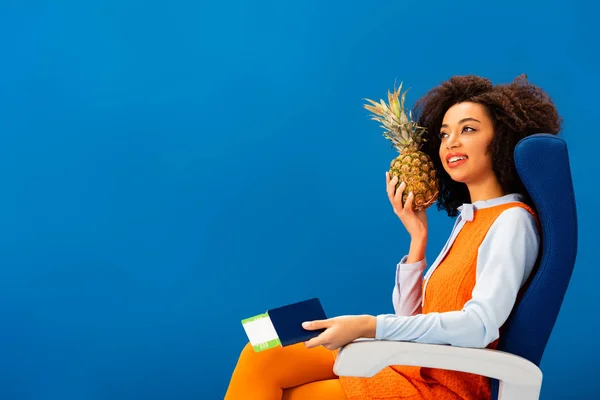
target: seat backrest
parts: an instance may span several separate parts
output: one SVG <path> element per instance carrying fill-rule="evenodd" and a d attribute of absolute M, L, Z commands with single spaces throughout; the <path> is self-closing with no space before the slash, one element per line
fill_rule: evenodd
<path fill-rule="evenodd" d="M 538 262 L 531 278 L 509 318 L 503 327 L 502 334 L 497 349 L 523 357 L 539 366 L 544 351 L 558 316 L 574 267 L 577 250 L 578 239 L 576 206 L 568 153 L 566 142 L 556 135 L 544 134 L 535 134 L 521 140 L 515 148 L 514 159 L 518 173 L 531 198 L 540 222 L 542 242 Z M 498 382 L 492 379 L 492 398 L 497 399 Z"/>

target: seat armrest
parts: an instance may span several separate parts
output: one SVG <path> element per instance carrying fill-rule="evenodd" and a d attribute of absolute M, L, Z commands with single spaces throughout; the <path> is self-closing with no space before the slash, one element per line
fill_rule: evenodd
<path fill-rule="evenodd" d="M 424 344 L 411 342 L 385 341 L 361 339 L 342 347 L 334 364 L 334 371 L 338 376 L 371 377 L 386 367 L 391 365 L 416 366 L 466 372 L 497 379 L 500 383 L 498 400 L 512 399 L 537 400 L 540 394 L 542 381 L 542 372 L 536 365 L 525 359 L 509 353 L 488 349 L 467 348 L 443 345 Z"/>

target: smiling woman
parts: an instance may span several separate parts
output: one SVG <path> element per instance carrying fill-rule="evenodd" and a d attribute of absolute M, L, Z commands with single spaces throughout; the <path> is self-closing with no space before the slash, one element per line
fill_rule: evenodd
<path fill-rule="evenodd" d="M 534 267 L 540 243 L 535 211 L 529 203 L 529 196 L 518 176 L 513 160 L 513 150 L 520 139 L 536 133 L 558 134 L 561 122 L 553 103 L 543 91 L 520 77 L 510 84 L 493 86 L 486 78 L 468 76 L 453 78 L 432 90 L 417 102 L 418 125 L 426 129 L 426 142 L 422 150 L 433 160 L 440 183 L 438 206 L 452 216 L 459 214 L 446 245 L 423 277 L 426 268 L 425 251 L 428 235 L 426 210 L 413 210 L 408 200 L 403 203 L 404 182 L 397 187 L 397 178 L 386 173 L 386 189 L 392 207 L 411 237 L 409 252 L 398 262 L 392 298 L 395 314 L 345 316 L 319 321 L 308 321 L 303 325 L 307 330 L 326 329 L 305 344 L 270 350 L 267 354 L 254 353 L 248 345 L 241 354 L 230 384 L 226 400 L 258 398 L 266 400 L 293 399 L 391 399 L 481 400 L 490 398 L 490 383 L 486 377 L 459 372 L 417 367 L 388 366 L 371 378 L 335 377 L 332 372 L 335 350 L 359 337 L 495 349 L 503 326 Z"/>
<path fill-rule="evenodd" d="M 488 150 L 494 136 L 494 128 L 493 123 L 484 106 L 471 102 L 463 102 L 453 106 L 446 112 L 440 132 L 441 142 L 439 149 L 439 156 L 446 172 L 454 182 L 464 183 L 469 187 L 469 191 L 472 202 L 491 197 L 498 197 L 504 194 L 501 186 L 494 175 L 492 167 L 492 155 Z"/>
<path fill-rule="evenodd" d="M 489 165 L 479 163 L 484 155 L 491 164 L 493 175 L 487 177 L 499 184 L 503 193 L 521 193 L 529 204 L 528 196 L 516 172 L 513 157 L 513 151 L 517 143 L 524 137 L 537 133 L 557 134 L 560 130 L 562 121 L 554 104 L 546 92 L 529 82 L 524 74 L 508 84 L 494 86 L 488 79 L 474 76 L 465 76 L 453 77 L 434 89 L 418 100 L 415 106 L 415 114 L 419 114 L 418 124 L 426 128 L 429 133 L 423 151 L 432 157 L 440 180 L 439 208 L 445 210 L 449 216 L 457 216 L 459 205 L 477 200 L 478 185 L 471 182 L 471 187 L 476 191 L 472 194 L 461 177 L 463 168 L 452 169 L 445 156 L 453 151 L 459 153 L 476 142 L 482 145 L 488 140 L 487 146 L 469 155 L 464 169 L 474 170 L 473 163 L 483 168 Z M 460 145 L 464 145 L 461 151 L 457 149 Z M 476 156 L 479 161 L 474 162 Z"/>

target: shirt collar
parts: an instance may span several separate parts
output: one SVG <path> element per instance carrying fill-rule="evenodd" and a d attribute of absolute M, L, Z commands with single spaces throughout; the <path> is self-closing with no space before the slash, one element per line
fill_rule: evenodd
<path fill-rule="evenodd" d="M 523 201 L 523 196 L 517 193 L 514 193 L 503 196 L 487 200 L 483 200 L 477 201 L 473 203 L 466 203 L 458 207 L 458 211 L 460 212 L 460 217 L 464 220 L 468 221 L 472 221 L 474 217 L 474 210 L 486 208 L 517 201 Z"/>

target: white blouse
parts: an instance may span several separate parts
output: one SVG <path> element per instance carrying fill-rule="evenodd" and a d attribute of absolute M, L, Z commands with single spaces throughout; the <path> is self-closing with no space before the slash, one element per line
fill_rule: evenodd
<path fill-rule="evenodd" d="M 473 220 L 473 210 L 516 201 L 523 201 L 519 194 L 510 194 L 499 198 L 464 205 L 459 208 L 460 212 L 448 241 L 423 278 L 423 272 L 426 267 L 426 259 L 407 265 L 405 255 L 397 266 L 395 283 L 392 296 L 395 313 L 378 315 L 375 339 L 382 340 L 410 341 L 435 344 L 446 344 L 467 347 L 485 347 L 499 337 L 499 330 L 508 317 L 515 303 L 518 292 L 529 276 L 537 259 L 540 239 L 535 220 L 528 211 L 520 207 L 509 208 L 501 213 L 491 227 L 478 250 L 476 281 L 472 297 L 460 311 L 421 314 L 422 307 L 428 279 L 443 259 L 463 226 Z M 426 279 L 424 288 L 422 291 L 422 279 Z"/>

